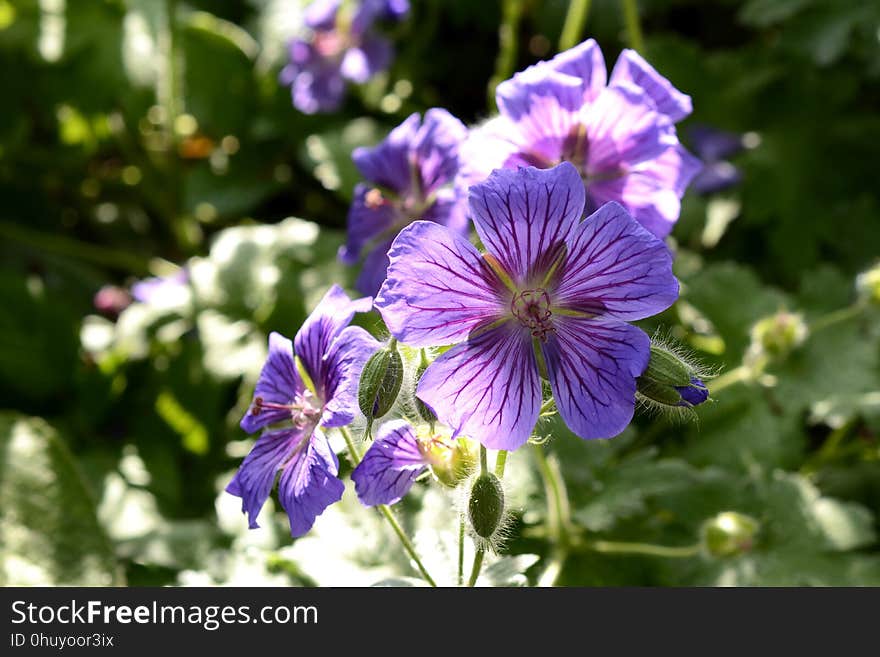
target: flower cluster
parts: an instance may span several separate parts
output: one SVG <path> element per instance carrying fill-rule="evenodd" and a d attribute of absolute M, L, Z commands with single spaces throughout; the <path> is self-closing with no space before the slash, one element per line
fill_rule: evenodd
<path fill-rule="evenodd" d="M 310 32 L 307 38 L 295 38 L 288 44 L 289 62 L 281 71 L 280 80 L 283 85 L 290 85 L 294 107 L 307 114 L 332 111 L 338 108 L 344 98 L 346 82 L 363 83 L 390 64 L 393 52 L 389 41 L 371 31 L 377 20 L 402 20 L 410 10 L 408 0 L 358 0 L 352 3 L 341 0 L 314 0 L 305 10 L 305 24 Z"/>
<path fill-rule="evenodd" d="M 504 523 L 504 493 L 498 476 L 486 471 L 485 448 L 513 451 L 529 441 L 540 417 L 555 408 L 572 432 L 584 439 L 613 438 L 631 422 L 637 402 L 686 412 L 709 399 L 703 373 L 672 347 L 652 340 L 631 322 L 656 315 L 677 301 L 680 286 L 672 271 L 672 253 L 662 240 L 679 216 L 679 199 L 701 164 L 677 142 L 675 123 L 690 113 L 690 100 L 633 51 L 624 51 L 607 81 L 601 52 L 591 40 L 524 71 L 498 86 L 500 116 L 471 131 L 442 108 L 411 115 L 376 147 L 357 149 L 352 156 L 365 181 L 357 185 L 348 218 L 348 241 L 338 254 L 344 263 L 362 266 L 356 286 L 366 297 L 353 301 L 334 285 L 291 342 L 273 332 L 269 356 L 241 426 L 250 433 L 265 429 L 226 490 L 241 498 L 252 527 L 280 472 L 277 497 L 289 516 L 293 536 L 305 534 L 319 514 L 342 495 L 338 461 L 325 432 L 356 422 L 373 441 L 362 458 L 346 430 L 355 492 L 365 506 L 396 504 L 428 471 L 440 483 L 470 490 L 467 513 L 474 536 L 490 543 Z M 339 1 L 312 6 L 311 26 L 321 38 L 339 29 Z M 350 323 L 354 314 L 376 308 L 392 338 L 383 343 Z M 359 3 L 371 7 L 366 26 L 392 3 Z M 479 475 L 474 474 L 477 442 L 481 443 Z M 468 239 L 471 221 L 481 247 Z M 346 34 L 366 34 L 352 23 Z"/>
<path fill-rule="evenodd" d="M 592 212 L 607 202 L 617 201 L 644 227 L 659 238 L 667 235 L 680 215 L 680 200 L 689 182 L 700 169 L 702 164 L 684 149 L 677 138 L 675 124 L 691 113 L 691 101 L 633 50 L 623 50 L 608 79 L 600 47 L 591 39 L 576 47 L 529 68 L 497 86 L 496 99 L 500 115 L 474 131 L 464 148 L 465 178 L 470 185 L 485 179 L 493 169 L 529 166 L 548 168 L 567 160 L 576 166 L 587 192 L 586 212 Z"/>

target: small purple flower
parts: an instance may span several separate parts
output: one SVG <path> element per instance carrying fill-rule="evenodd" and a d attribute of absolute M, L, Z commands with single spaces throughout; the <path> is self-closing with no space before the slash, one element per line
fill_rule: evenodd
<path fill-rule="evenodd" d="M 114 319 L 126 308 L 132 303 L 132 297 L 126 289 L 118 286 L 108 284 L 101 287 L 96 293 L 93 298 L 93 306 L 101 314 Z"/>
<path fill-rule="evenodd" d="M 407 493 L 416 479 L 430 463 L 429 456 L 423 445 L 416 436 L 412 426 L 404 420 L 396 420 L 384 424 L 360 463 L 354 470 L 351 476 L 356 488 L 356 492 L 361 502 L 366 506 L 396 503 Z"/>
<path fill-rule="evenodd" d="M 701 164 L 680 145 L 674 125 L 691 112 L 691 98 L 677 90 L 635 51 L 623 50 L 606 85 L 606 70 L 600 47 L 591 39 L 547 61 L 534 65 L 497 86 L 496 97 L 500 115 L 473 131 L 461 153 L 468 170 L 462 175 L 465 185 L 482 181 L 495 168 L 514 168 L 528 165 L 546 169 L 566 160 L 577 166 L 587 192 L 587 213 L 612 200 L 622 204 L 641 225 L 660 238 L 667 236 L 680 215 L 680 198 Z"/>
<path fill-rule="evenodd" d="M 740 172 L 728 159 L 745 149 L 742 135 L 730 132 L 718 130 L 709 126 L 700 125 L 691 127 L 687 132 L 695 152 L 703 163 L 702 168 L 691 183 L 693 187 L 699 194 L 711 194 L 737 185 L 742 177 Z"/>
<path fill-rule="evenodd" d="M 678 405 L 689 407 L 700 405 L 709 399 L 709 393 L 708 389 L 703 381 L 697 377 L 692 377 L 689 386 L 676 386 L 675 388 L 681 396 L 682 400 Z"/>
<path fill-rule="evenodd" d="M 491 449 L 516 449 L 528 439 L 536 423 L 542 401 L 542 369 L 549 380 L 559 413 L 573 432 L 585 439 L 616 436 L 632 420 L 637 379 L 649 362 L 649 336 L 625 322 L 648 317 L 668 308 L 678 297 L 678 284 L 671 270 L 671 257 L 663 242 L 647 232 L 617 203 L 608 203 L 581 222 L 586 196 L 578 170 L 568 162 L 551 169 L 495 170 L 485 182 L 470 187 L 470 212 L 486 253 L 481 254 L 468 240 L 435 223 L 418 221 L 403 230 L 391 246 L 388 276 L 375 302 L 392 336 L 417 348 L 457 343 L 429 366 L 420 379 L 416 394 L 457 434 L 472 436 Z"/>
<path fill-rule="evenodd" d="M 348 425 L 356 414 L 358 380 L 365 361 L 380 345 L 362 328 L 348 326 L 355 313 L 370 311 L 371 298 L 351 300 L 339 286 L 333 286 L 301 327 L 293 342 L 273 331 L 269 337 L 269 355 L 256 384 L 253 402 L 239 425 L 249 434 L 282 422 L 287 426 L 266 431 L 260 436 L 226 489 L 228 493 L 242 498 L 242 512 L 247 513 L 250 528 L 258 528 L 257 517 L 272 489 L 279 469 L 278 498 L 289 517 L 292 536 L 299 537 L 307 533 L 324 509 L 341 498 L 344 487 L 338 477 L 338 460 L 322 430 Z M 310 380 L 304 381 L 297 364 L 297 359 Z"/>
<path fill-rule="evenodd" d="M 148 278 L 133 284 L 131 288 L 132 297 L 138 302 L 147 303 L 163 300 L 178 295 L 189 284 L 189 275 L 186 268 L 181 268 L 173 274 L 166 276 Z"/>
<path fill-rule="evenodd" d="M 339 107 L 344 96 L 347 81 L 363 83 L 390 64 L 392 57 L 392 48 L 388 40 L 370 32 L 376 20 L 402 20 L 409 11 L 408 0 L 361 0 L 353 4 L 343 4 L 342 0 L 315 0 L 306 9 L 305 24 L 311 31 L 308 38 L 294 38 L 288 46 L 289 62 L 281 71 L 280 83 L 290 85 L 294 107 L 307 114 L 333 111 Z"/>
<path fill-rule="evenodd" d="M 459 169 L 458 148 L 467 136 L 467 127 L 445 110 L 436 108 L 426 111 L 423 122 L 417 114 L 413 114 L 391 132 L 385 140 L 373 148 L 357 148 L 352 159 L 367 182 L 355 186 L 354 198 L 348 217 L 348 242 L 340 251 L 340 259 L 351 266 L 363 258 L 363 267 L 356 286 L 362 294 L 375 295 L 384 280 L 388 263 L 387 252 L 393 239 L 401 229 L 418 218 L 443 224 L 460 233 L 466 233 L 468 225 L 463 190 L 452 185 Z"/>

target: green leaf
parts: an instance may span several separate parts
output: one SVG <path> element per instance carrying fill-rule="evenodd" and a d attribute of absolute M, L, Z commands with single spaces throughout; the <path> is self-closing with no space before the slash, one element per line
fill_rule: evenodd
<path fill-rule="evenodd" d="M 122 584 L 112 547 L 96 517 L 95 503 L 80 474 L 70 452 L 50 425 L 38 418 L 28 418 L 12 413 L 2 413 L 0 417 L 0 496 L 3 500 L 4 511 L 0 524 L 0 585 L 71 585 L 86 586 Z"/>

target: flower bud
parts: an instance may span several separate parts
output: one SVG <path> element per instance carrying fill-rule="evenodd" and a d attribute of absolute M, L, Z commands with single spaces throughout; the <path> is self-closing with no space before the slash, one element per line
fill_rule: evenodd
<path fill-rule="evenodd" d="M 422 420 L 427 423 L 432 425 L 437 421 L 437 417 L 430 407 L 426 404 L 413 393 L 415 408 L 417 413 Z M 424 358 L 423 359 L 416 371 L 415 381 L 417 386 L 429 364 Z"/>
<path fill-rule="evenodd" d="M 880 263 L 879 263 L 867 271 L 859 274 L 856 280 L 856 287 L 859 298 L 864 301 L 870 303 L 880 305 Z"/>
<path fill-rule="evenodd" d="M 755 537 L 759 529 L 758 521 L 746 515 L 732 511 L 720 513 L 704 522 L 701 531 L 701 540 L 706 551 L 713 556 L 720 557 L 731 557 L 748 551 L 753 547 Z"/>
<path fill-rule="evenodd" d="M 661 406 L 690 408 L 708 400 L 708 389 L 699 377 L 695 368 L 676 352 L 663 344 L 652 343 L 649 364 L 642 376 L 637 379 L 637 389 L 642 397 Z"/>
<path fill-rule="evenodd" d="M 462 481 L 475 469 L 478 459 L 478 450 L 476 444 L 468 438 L 461 436 L 455 439 L 445 439 L 437 437 L 424 443 L 426 456 L 434 476 L 440 483 L 454 489 Z"/>
<path fill-rule="evenodd" d="M 471 489 L 468 504 L 468 517 L 472 528 L 477 536 L 487 539 L 491 537 L 500 526 L 502 522 L 504 510 L 504 492 L 500 480 L 493 473 L 484 473 L 475 479 Z"/>
<path fill-rule="evenodd" d="M 762 354 L 777 359 L 783 358 L 806 340 L 808 333 L 808 328 L 801 314 L 781 311 L 773 315 L 760 320 L 751 328 L 751 344 L 749 351 L 753 356 Z"/>
<path fill-rule="evenodd" d="M 360 410 L 368 420 L 367 433 L 369 435 L 373 420 L 382 417 L 390 411 L 398 396 L 403 380 L 403 361 L 394 341 L 389 345 L 373 354 L 364 366 L 360 380 L 358 392 L 358 402 Z"/>

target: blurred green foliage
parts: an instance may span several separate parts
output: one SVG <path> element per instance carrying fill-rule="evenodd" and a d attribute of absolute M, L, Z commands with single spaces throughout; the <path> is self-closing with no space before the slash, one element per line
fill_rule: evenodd
<path fill-rule="evenodd" d="M 348 492 L 306 538 L 292 543 L 281 514 L 268 503 L 261 531 L 248 531 L 235 499 L 221 492 L 251 442 L 236 426 L 261 365 L 270 329 L 291 335 L 328 286 L 353 280 L 335 258 L 356 173 L 349 158 L 353 147 L 376 142 L 409 113 L 440 104 L 467 122 L 487 117 L 486 87 L 495 72 L 501 4 L 454 0 L 414 0 L 410 19 L 394 31 L 398 54 L 392 69 L 351 93 L 336 115 L 301 116 L 277 81 L 287 38 L 300 28 L 300 3 L 295 0 L 0 0 L 0 200 L 0 486 L 0 583 L 405 584 L 414 573 L 386 528 Z M 800 312 L 809 324 L 855 302 L 854 279 L 880 256 L 880 206 L 876 178 L 880 120 L 880 4 L 857 0 L 643 0 L 639 4 L 648 60 L 694 99 L 693 122 L 751 135 L 753 147 L 735 159 L 743 184 L 710 198 L 688 194 L 674 234 L 683 300 L 652 323 L 695 349 L 705 364 L 719 372 L 735 371 L 748 351 L 752 324 L 780 310 Z M 642 416 L 618 439 L 583 443 L 556 421 L 543 428 L 568 489 L 567 552 L 557 583 L 569 585 L 880 585 L 880 549 L 876 534 L 880 494 L 880 316 L 871 309 L 813 332 L 802 346 L 752 380 L 731 384 L 700 410 L 695 425 Z M 527 449 L 510 456 L 506 483 L 513 510 L 507 554 L 485 570 L 484 584 L 535 584 L 555 550 L 537 466 Z M 402 520 L 442 582 L 452 582 L 457 519 L 451 499 L 421 484 L 400 506 Z M 602 551 L 599 541 L 685 547 L 695 544 L 705 521 L 726 510 L 747 514 L 761 524 L 754 543 L 744 554 L 720 558 L 700 552 L 684 558 Z M 514 38 L 516 70 L 554 53 L 567 7 L 565 0 L 527 0 Z M 102 316 L 92 305 L 98 289 L 172 271 L 186 265 L 191 281 L 178 293 Z M 627 41 L 617 0 L 593 0 L 585 35 L 597 38 L 610 64 Z"/>

